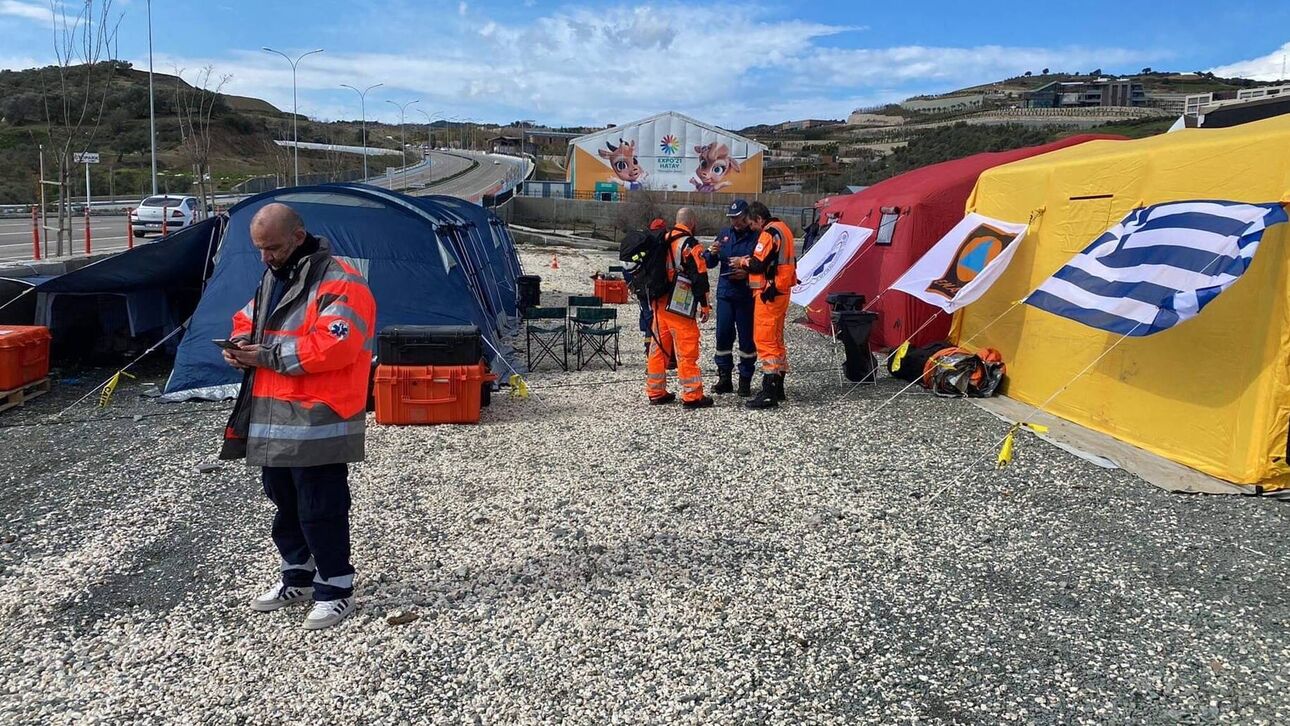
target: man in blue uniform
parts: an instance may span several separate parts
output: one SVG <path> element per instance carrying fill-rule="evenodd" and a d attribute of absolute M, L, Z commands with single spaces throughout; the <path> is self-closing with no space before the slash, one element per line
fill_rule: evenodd
<path fill-rule="evenodd" d="M 717 290 L 716 325 L 716 353 L 715 358 L 719 379 L 712 391 L 719 394 L 735 392 L 732 380 L 736 334 L 738 339 L 739 371 L 738 395 L 748 397 L 757 357 L 756 347 L 753 341 L 753 296 L 748 284 L 746 270 L 731 268 L 730 258 L 752 255 L 759 235 L 748 224 L 748 203 L 743 200 L 736 200 L 728 207 L 727 216 L 730 220 L 730 226 L 720 232 L 704 256 L 709 267 L 720 267 L 720 279 Z"/>

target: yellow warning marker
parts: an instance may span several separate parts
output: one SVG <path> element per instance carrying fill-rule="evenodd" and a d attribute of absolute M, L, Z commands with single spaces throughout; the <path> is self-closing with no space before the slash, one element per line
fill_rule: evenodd
<path fill-rule="evenodd" d="M 910 349 L 910 341 L 907 340 L 900 345 L 892 355 L 890 367 L 892 373 L 899 372 L 903 359 Z"/>
<path fill-rule="evenodd" d="M 996 469 L 1004 469 L 1012 462 L 1014 451 L 1014 436 L 1016 427 L 1010 430 L 1004 439 L 997 458 Z"/>
<path fill-rule="evenodd" d="M 122 375 L 134 380 L 135 376 L 124 371 L 119 371 L 111 377 L 101 392 L 99 399 L 99 408 L 105 407 L 109 404 Z"/>

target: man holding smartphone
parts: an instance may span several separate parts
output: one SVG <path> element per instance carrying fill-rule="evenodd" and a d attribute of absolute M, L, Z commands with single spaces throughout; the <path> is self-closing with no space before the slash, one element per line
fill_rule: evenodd
<path fill-rule="evenodd" d="M 245 372 L 241 392 L 228 424 L 221 459 L 245 458 L 250 465 L 262 467 L 264 492 L 276 507 L 271 536 L 281 556 L 281 579 L 250 603 L 254 610 L 268 612 L 312 598 L 314 605 L 303 623 L 310 631 L 333 626 L 352 613 L 354 569 L 350 561 L 348 464 L 364 459 L 364 431 L 376 302 L 359 270 L 330 254 L 327 241 L 308 233 L 299 215 L 285 204 L 271 203 L 260 209 L 251 221 L 250 237 L 267 268 L 254 298 L 233 317 L 232 345 L 221 345 L 226 363 Z"/>
<path fill-rule="evenodd" d="M 738 396 L 748 397 L 758 353 L 753 338 L 754 302 L 746 271 L 732 266 L 731 259 L 751 255 L 760 234 L 752 230 L 748 221 L 748 202 L 739 198 L 731 203 L 726 215 L 731 225 L 720 232 L 715 241 L 703 255 L 709 268 L 720 266 L 720 274 L 716 297 L 716 344 L 715 361 L 718 371 L 718 381 L 712 391 L 722 395 L 735 392 L 731 376 L 736 366 L 734 359 L 736 334 L 738 338 Z"/>

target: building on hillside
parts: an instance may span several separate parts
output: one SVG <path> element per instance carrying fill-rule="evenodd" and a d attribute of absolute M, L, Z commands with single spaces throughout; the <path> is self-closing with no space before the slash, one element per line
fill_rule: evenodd
<path fill-rule="evenodd" d="M 904 101 L 900 105 L 904 110 L 913 112 L 934 114 L 939 113 L 966 112 L 983 108 L 985 100 L 985 93 L 943 96 L 928 98 L 915 98 Z"/>
<path fill-rule="evenodd" d="M 1128 79 L 1099 78 L 1092 81 L 1051 82 L 1025 94 L 1026 108 L 1051 108 L 1139 107 L 1147 105 L 1146 93 L 1142 84 L 1138 80 Z"/>
<path fill-rule="evenodd" d="M 903 117 L 870 112 L 862 110 L 856 110 L 849 115 L 847 121 L 847 125 L 856 126 L 873 127 L 896 126 L 906 123 Z"/>
<path fill-rule="evenodd" d="M 522 137 L 518 136 L 505 135 L 501 135 L 488 139 L 489 149 L 495 154 L 518 155 L 525 153 L 524 142 Z"/>
<path fill-rule="evenodd" d="M 651 190 L 717 192 L 754 194 L 763 191 L 763 159 L 765 147 L 755 141 L 675 112 L 665 112 L 648 118 L 584 135 L 570 141 L 566 169 L 575 195 L 583 196 L 607 190 Z"/>
<path fill-rule="evenodd" d="M 1199 94 L 1191 94 L 1186 97 L 1184 114 L 1188 116 L 1202 116 L 1220 107 L 1268 98 L 1290 95 L 1290 85 L 1280 85 L 1251 88 L 1232 91 L 1223 91 Z"/>
<path fill-rule="evenodd" d="M 1151 107 L 1158 108 L 1173 114 L 1177 114 L 1181 115 L 1185 113 L 1188 94 L 1180 93 L 1149 93 L 1147 96 L 1147 105 Z"/>
<path fill-rule="evenodd" d="M 804 130 L 821 127 L 821 126 L 838 125 L 840 122 L 833 120 L 809 119 L 784 122 L 773 127 L 780 132 L 786 131 Z"/>
<path fill-rule="evenodd" d="M 512 155 L 524 153 L 535 155 L 562 155 L 566 154 L 569 141 L 579 136 L 580 134 L 537 128 L 506 127 L 500 130 L 499 135 L 489 140 L 489 144 L 494 153 L 512 154 Z"/>

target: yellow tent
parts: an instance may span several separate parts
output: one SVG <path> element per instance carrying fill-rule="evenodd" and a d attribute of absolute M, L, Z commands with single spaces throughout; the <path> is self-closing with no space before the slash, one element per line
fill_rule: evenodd
<path fill-rule="evenodd" d="M 1290 200 L 1290 115 L 1226 129 L 1191 129 L 1131 142 L 1096 141 L 991 169 L 981 174 L 967 209 L 1002 220 L 1020 221 L 1043 209 L 1008 270 L 983 298 L 960 312 L 953 329 L 956 340 L 970 348 L 993 347 L 1002 353 L 1007 365 L 1006 396 L 1039 406 L 1121 338 L 1028 306 L 1015 304 L 1135 207 L 1169 201 L 1207 199 L 1260 203 Z M 1274 489 L 1290 486 L 1288 423 L 1290 416 L 1290 268 L 1287 256 L 1287 227 L 1274 225 L 1266 234 L 1248 272 L 1193 319 L 1153 336 L 1126 339 L 1045 407 L 1051 413 L 1224 480 Z"/>

